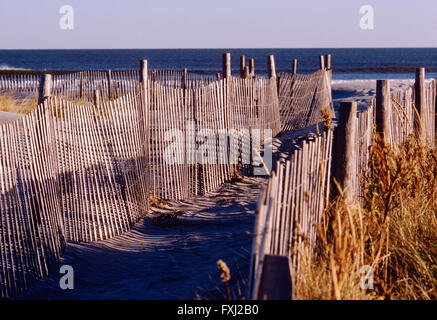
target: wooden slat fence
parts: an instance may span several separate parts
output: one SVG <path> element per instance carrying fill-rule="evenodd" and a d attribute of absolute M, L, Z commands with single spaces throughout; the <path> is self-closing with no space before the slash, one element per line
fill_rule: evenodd
<path fill-rule="evenodd" d="M 356 164 L 354 168 L 354 175 L 356 178 L 354 179 L 353 188 L 356 199 L 360 199 L 362 192 L 362 177 L 364 177 L 364 173 L 368 170 L 368 166 L 370 157 L 369 149 L 372 143 L 373 138 L 375 119 L 374 107 L 375 103 L 373 98 L 370 106 L 366 109 L 358 112 L 356 119 L 356 136 L 355 138 L 356 144 L 355 148 L 356 152 Z"/>
<path fill-rule="evenodd" d="M 153 70 L 149 72 L 149 78 L 153 81 L 158 82 L 162 85 L 170 87 L 176 89 L 189 89 L 200 88 L 204 86 L 208 85 L 217 81 L 217 76 L 186 71 L 162 70 Z"/>
<path fill-rule="evenodd" d="M 149 192 L 147 136 L 147 127 L 146 114 L 142 104 L 142 94 L 131 92 L 125 96 L 103 104 L 97 108 L 91 104 L 77 104 L 56 97 L 49 99 L 55 130 L 57 156 L 59 165 L 59 179 L 66 236 L 67 240 L 85 242 L 107 239 L 130 229 L 135 222 L 147 213 Z"/>
<path fill-rule="evenodd" d="M 333 136 L 331 129 L 317 136 L 304 139 L 301 143 L 291 154 L 289 159 L 284 163 L 278 163 L 277 168 L 270 177 L 267 187 L 263 189 L 258 205 L 258 214 L 256 222 L 252 254 L 250 295 L 255 299 L 261 298 L 258 292 L 262 273 L 263 261 L 265 255 L 269 254 L 289 257 L 293 278 L 297 275 L 299 267 L 299 257 L 297 250 L 304 250 L 305 242 L 310 249 L 314 248 L 316 241 L 316 229 L 328 199 L 330 180 L 331 153 Z"/>
<path fill-rule="evenodd" d="M 331 93 L 330 71 L 324 70 L 320 70 L 310 75 L 282 73 L 279 77 L 278 84 L 278 93 L 279 99 L 282 130 L 294 130 L 304 128 L 322 121 L 321 110 L 326 108 L 334 115 Z"/>
<path fill-rule="evenodd" d="M 33 71 L 11 70 L 0 70 L 0 91 L 7 91 L 30 92 L 37 94 L 40 86 L 41 78 L 44 74 L 48 73 L 52 74 L 52 81 L 51 86 L 53 95 L 76 101 L 94 102 L 94 92 L 97 88 L 101 96 L 101 101 L 112 99 L 122 96 L 130 92 L 137 90 L 140 80 L 140 75 L 138 70 L 132 70 L 114 71 L 108 70 L 70 71 Z M 149 79 L 160 84 L 168 87 L 181 89 L 186 88 L 200 88 L 217 81 L 217 77 L 205 74 L 190 72 L 166 70 L 149 70 Z"/>
<path fill-rule="evenodd" d="M 272 130 L 270 136 L 278 134 L 280 129 L 278 100 L 276 93 L 276 85 L 273 79 L 248 79 L 231 78 L 220 80 L 200 88 L 190 89 L 176 89 L 164 86 L 152 81 L 150 119 L 151 145 L 150 152 L 152 193 L 158 197 L 168 199 L 182 199 L 212 191 L 231 177 L 238 165 L 250 165 L 252 131 L 258 129 L 262 133 L 266 130 Z M 169 146 L 175 155 L 169 158 L 177 160 L 177 164 L 166 162 Z M 171 129 L 176 129 L 172 136 L 166 137 Z M 237 149 L 233 148 L 232 139 L 235 139 Z M 182 143 L 174 143 L 177 136 Z M 264 143 L 263 136 L 258 143 Z M 231 157 L 236 161 L 227 161 Z M 230 136 L 229 142 L 226 136 Z"/>
<path fill-rule="evenodd" d="M 59 184 L 57 155 L 53 147 L 56 143 L 56 132 L 48 104 L 46 103 L 18 121 L 1 125 L 0 144 L 0 243 L 0 299 L 13 296 L 22 291 L 35 281 L 44 277 L 57 266 L 65 247 L 64 227 L 61 206 Z"/>
<path fill-rule="evenodd" d="M 437 112 L 436 106 L 437 102 L 437 80 L 434 79 L 426 85 L 425 94 L 426 99 L 425 103 L 426 107 L 422 114 L 424 121 L 425 141 L 430 145 L 435 147 L 437 144 L 437 128 L 436 124 L 437 124 L 436 120 Z"/>
<path fill-rule="evenodd" d="M 409 135 L 414 133 L 415 129 L 415 125 L 414 125 L 416 117 L 414 110 L 414 91 L 412 87 L 405 90 L 398 90 L 397 92 L 393 92 L 391 96 L 392 101 L 391 126 L 391 144 L 399 144 L 403 142 Z"/>
<path fill-rule="evenodd" d="M 424 140 L 430 145 L 435 146 L 435 119 L 436 115 L 435 111 L 436 99 L 436 80 L 432 80 L 425 84 L 424 97 L 424 106 L 422 110 L 419 110 L 414 85 L 405 89 L 392 92 L 391 97 L 391 124 L 390 139 L 389 143 L 394 146 L 403 143 L 409 135 L 421 132 Z"/>

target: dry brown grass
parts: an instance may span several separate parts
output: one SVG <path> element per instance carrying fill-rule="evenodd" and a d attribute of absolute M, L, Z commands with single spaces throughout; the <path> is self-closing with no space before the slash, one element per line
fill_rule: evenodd
<path fill-rule="evenodd" d="M 331 203 L 319 228 L 320 246 L 319 250 L 320 254 L 309 264 L 308 253 L 300 252 L 303 261 L 300 276 L 296 281 L 295 297 L 299 299 L 437 299 L 437 151 L 432 150 L 412 137 L 396 149 L 390 149 L 377 135 L 371 151 L 370 169 L 364 179 L 364 199 L 361 205 L 347 205 L 341 196 Z M 359 284 L 362 277 L 360 270 L 363 265 L 373 266 L 374 274 L 374 290 L 362 290 Z"/>
<path fill-rule="evenodd" d="M 315 300 L 348 299 L 357 300 L 377 298 L 373 292 L 362 290 L 359 285 L 361 277 L 360 270 L 361 266 L 372 264 L 373 259 L 365 254 L 366 244 L 369 238 L 367 227 L 364 222 L 366 213 L 358 206 L 351 206 L 346 204 L 343 198 L 340 197 L 330 205 L 318 230 L 320 241 L 319 254 L 310 261 L 307 246 L 304 252 L 297 250 L 302 260 L 301 265 L 296 282 L 294 295 L 296 299 Z"/>
<path fill-rule="evenodd" d="M 231 277 L 231 275 L 229 267 L 227 265 L 223 260 L 219 259 L 217 262 L 217 266 L 220 272 L 220 276 L 221 280 L 225 287 L 226 292 L 226 296 L 227 300 L 231 300 L 231 292 L 229 284 L 229 281 Z"/>
<path fill-rule="evenodd" d="M 323 108 L 321 111 L 322 117 L 324 121 L 324 123 L 323 124 L 326 129 L 326 130 L 330 130 L 333 128 L 332 125 L 332 116 L 330 110 L 327 108 Z"/>
<path fill-rule="evenodd" d="M 229 182 L 233 183 L 238 182 L 249 182 L 248 180 L 244 178 L 244 176 L 240 174 L 241 166 L 242 165 L 237 165 L 237 168 L 234 168 L 233 171 L 232 175 L 229 181 Z"/>
<path fill-rule="evenodd" d="M 217 267 L 219 272 L 220 282 L 218 284 L 217 279 L 209 275 L 211 283 L 215 290 L 208 290 L 198 287 L 195 294 L 195 300 L 246 300 L 245 291 L 246 293 L 248 280 L 245 273 L 241 268 L 238 261 L 235 259 L 235 269 L 233 273 L 224 260 L 220 259 L 217 262 Z M 244 260 L 239 262 L 247 265 L 250 261 L 249 252 L 244 252 L 240 253 L 236 252 L 238 256 Z"/>
<path fill-rule="evenodd" d="M 163 208 L 168 206 L 168 202 L 155 196 L 150 192 L 149 195 L 149 205 L 152 207 Z"/>
<path fill-rule="evenodd" d="M 0 111 L 26 114 L 30 112 L 37 107 L 38 98 L 35 96 L 30 96 L 20 97 L 15 94 L 11 93 L 4 92 L 0 92 Z"/>

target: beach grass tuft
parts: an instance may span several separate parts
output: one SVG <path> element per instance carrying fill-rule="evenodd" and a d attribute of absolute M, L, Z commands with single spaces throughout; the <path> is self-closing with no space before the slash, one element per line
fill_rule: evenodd
<path fill-rule="evenodd" d="M 324 108 L 321 110 L 322 118 L 324 119 L 324 123 L 323 124 L 326 129 L 326 130 L 330 130 L 333 128 L 332 125 L 332 116 L 331 112 L 329 108 Z"/>

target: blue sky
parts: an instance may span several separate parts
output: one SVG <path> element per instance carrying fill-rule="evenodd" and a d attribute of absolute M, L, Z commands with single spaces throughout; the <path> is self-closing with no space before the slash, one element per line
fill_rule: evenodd
<path fill-rule="evenodd" d="M 57 48 L 61 49 L 88 48 L 308 48 L 331 47 L 437 47 L 437 37 L 434 32 L 437 28 L 437 1 L 425 0 L 414 1 L 398 0 L 250 0 L 124 0 L 1 0 L 0 5 L 0 49 L 44 49 Z M 359 24 L 361 16 L 359 10 L 362 5 L 373 5 L 375 13 L 375 30 L 360 30 Z M 63 30 L 59 27 L 60 7 L 66 4 L 74 8 L 74 30 Z"/>

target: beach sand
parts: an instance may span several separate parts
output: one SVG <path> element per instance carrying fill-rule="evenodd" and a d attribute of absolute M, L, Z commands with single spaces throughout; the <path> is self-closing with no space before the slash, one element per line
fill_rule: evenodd
<path fill-rule="evenodd" d="M 228 264 L 232 274 L 231 287 L 236 292 L 238 286 L 245 287 L 241 282 L 237 284 L 241 272 L 247 277 L 257 201 L 262 187 L 266 182 L 266 178 L 245 178 L 241 181 L 226 183 L 217 190 L 206 195 L 180 202 L 172 201 L 160 208 L 152 208 L 152 215 L 138 222 L 131 231 L 107 240 L 90 243 L 69 243 L 60 265 L 70 265 L 74 268 L 75 285 L 74 290 L 61 290 L 59 286 L 60 275 L 56 271 L 24 292 L 18 299 L 195 299 L 196 293 L 205 298 L 214 299 L 225 297 L 216 264 L 217 260 L 222 259 Z M 153 218 L 165 214 L 169 214 L 169 218 Z"/>
<path fill-rule="evenodd" d="M 7 112 L 0 111 L 0 125 L 5 123 L 12 122 L 18 119 L 19 119 L 24 116 L 23 114 L 19 114 L 15 113 Z"/>
<path fill-rule="evenodd" d="M 341 101 L 357 101 L 359 110 L 367 107 L 372 97 L 374 97 L 376 93 L 376 80 L 354 80 L 352 81 L 334 81 L 332 84 L 332 93 L 334 105 L 335 109 L 337 109 Z M 391 80 L 390 84 L 392 91 L 396 91 L 404 89 L 414 84 L 414 80 Z"/>

